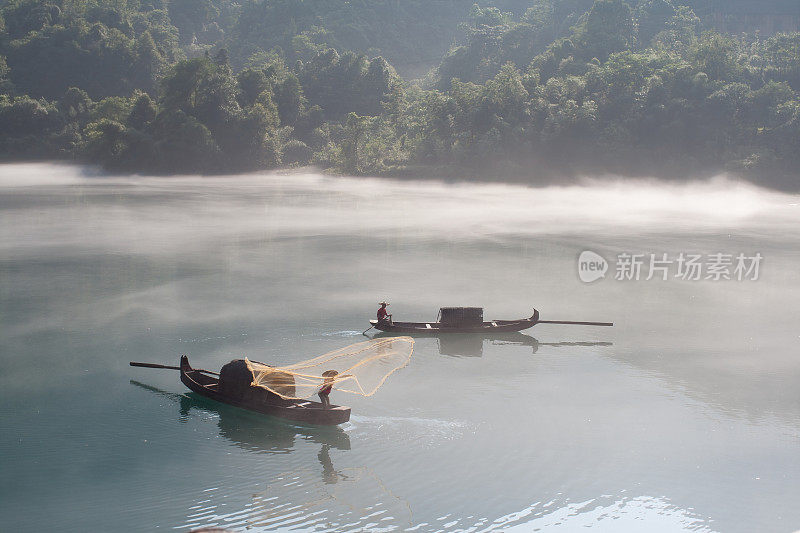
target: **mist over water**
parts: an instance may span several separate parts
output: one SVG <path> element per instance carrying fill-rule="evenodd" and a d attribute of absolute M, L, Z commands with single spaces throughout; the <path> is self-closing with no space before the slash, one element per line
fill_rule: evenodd
<path fill-rule="evenodd" d="M 769 191 L 723 177 L 691 184 L 589 177 L 577 186 L 532 188 L 513 185 L 332 177 L 308 172 L 211 177 L 108 177 L 85 167 L 42 164 L 0 165 L 0 414 L 3 430 L 0 436 L 0 514 L 10 529 L 121 530 L 185 529 L 214 524 L 257 531 L 370 529 L 432 531 L 573 531 L 591 525 L 606 531 L 792 531 L 800 528 L 800 369 L 796 306 L 800 293 L 800 196 Z M 413 360 L 372 398 L 331 397 L 352 407 L 353 419 L 342 428 L 301 428 L 199 400 L 187 392 L 173 372 L 129 368 L 128 360 L 174 364 L 184 352 L 196 366 L 213 370 L 237 356 L 284 365 L 357 342 L 382 299 L 389 300 L 395 319 L 434 320 L 441 305 L 483 305 L 487 318 L 519 318 L 539 309 L 543 319 L 614 321 L 614 328 L 541 325 L 509 339 L 417 339 Z M 762 254 L 759 280 L 684 281 L 675 277 L 621 281 L 614 279 L 614 260 L 622 254 Z M 578 278 L 577 257 L 588 249 L 612 263 L 606 278 L 587 285 Z"/>

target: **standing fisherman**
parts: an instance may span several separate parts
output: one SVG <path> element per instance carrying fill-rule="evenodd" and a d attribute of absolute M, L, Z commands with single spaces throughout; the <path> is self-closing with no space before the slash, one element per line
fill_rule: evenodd
<path fill-rule="evenodd" d="M 325 378 L 321 388 L 318 393 L 318 395 L 323 406 L 326 409 L 330 408 L 330 404 L 329 395 L 332 390 L 333 385 L 335 377 L 338 375 L 338 372 L 334 370 L 327 370 L 321 375 Z"/>

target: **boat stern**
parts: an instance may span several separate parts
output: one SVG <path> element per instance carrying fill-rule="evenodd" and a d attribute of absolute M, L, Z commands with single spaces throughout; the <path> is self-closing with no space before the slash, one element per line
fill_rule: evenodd
<path fill-rule="evenodd" d="M 320 424 L 329 425 L 337 425 L 345 423 L 350 420 L 351 408 L 346 406 L 333 405 L 328 410 L 326 419 Z"/>

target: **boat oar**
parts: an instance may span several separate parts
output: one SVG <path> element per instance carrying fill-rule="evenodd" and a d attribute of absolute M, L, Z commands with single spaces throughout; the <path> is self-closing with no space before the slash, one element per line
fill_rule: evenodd
<path fill-rule="evenodd" d="M 368 331 L 374 327 L 374 326 L 371 325 L 371 326 L 362 332 L 362 335 L 365 335 L 367 331 Z"/>
<path fill-rule="evenodd" d="M 163 369 L 180 370 L 180 367 L 176 366 L 171 366 L 152 363 L 130 362 L 130 366 L 137 367 L 154 368 L 159 369 Z"/>
<path fill-rule="evenodd" d="M 538 320 L 537 323 L 559 324 L 574 325 L 579 325 L 602 326 L 613 326 L 614 324 L 610 322 L 596 322 L 574 321 L 564 321 L 542 320 Z"/>
<path fill-rule="evenodd" d="M 134 362 L 130 361 L 128 365 L 135 367 L 140 367 L 160 369 L 180 370 L 181 368 L 178 366 L 160 365 L 162 364 L 148 363 Z M 218 373 L 201 369 L 192 369 L 192 370 L 210 374 L 219 375 Z"/>

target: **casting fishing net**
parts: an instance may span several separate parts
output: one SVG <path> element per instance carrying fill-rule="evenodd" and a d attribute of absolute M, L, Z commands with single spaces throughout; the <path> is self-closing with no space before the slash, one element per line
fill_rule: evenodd
<path fill-rule="evenodd" d="M 333 390 L 361 395 L 366 397 L 372 396 L 391 374 L 407 365 L 412 355 L 414 340 L 410 337 L 387 337 L 354 344 L 312 359 L 287 366 L 274 367 L 245 359 L 248 368 L 252 373 L 253 378 L 252 385 L 265 389 L 276 394 L 285 399 L 307 399 L 313 396 L 323 387 L 332 385 Z"/>

